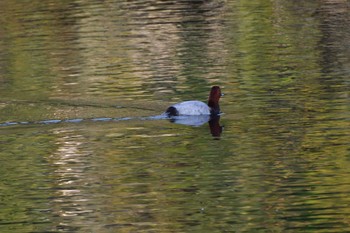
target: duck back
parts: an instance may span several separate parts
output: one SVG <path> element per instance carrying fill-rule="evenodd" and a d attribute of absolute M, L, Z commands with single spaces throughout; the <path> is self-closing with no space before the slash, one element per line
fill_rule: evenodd
<path fill-rule="evenodd" d="M 193 100 L 195 101 L 186 101 L 179 103 L 173 105 L 169 107 L 166 111 L 167 114 L 171 116 L 186 115 L 209 115 L 211 114 L 210 109 L 207 104 L 203 103 L 204 102 Z"/>

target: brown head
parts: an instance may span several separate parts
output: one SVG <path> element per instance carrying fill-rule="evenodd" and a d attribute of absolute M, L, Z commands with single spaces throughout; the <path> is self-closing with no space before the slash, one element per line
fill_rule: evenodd
<path fill-rule="evenodd" d="M 211 89 L 210 96 L 209 94 L 208 106 L 211 108 L 213 116 L 214 115 L 216 115 L 220 113 L 219 101 L 221 96 L 222 96 L 221 90 L 219 86 L 213 86 Z"/>

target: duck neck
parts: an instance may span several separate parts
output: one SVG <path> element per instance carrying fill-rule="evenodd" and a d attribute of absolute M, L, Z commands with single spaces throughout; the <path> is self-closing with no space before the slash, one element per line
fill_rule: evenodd
<path fill-rule="evenodd" d="M 208 103 L 208 105 L 211 109 L 211 114 L 216 115 L 220 113 L 220 107 L 217 101 L 215 101 L 209 100 Z"/>

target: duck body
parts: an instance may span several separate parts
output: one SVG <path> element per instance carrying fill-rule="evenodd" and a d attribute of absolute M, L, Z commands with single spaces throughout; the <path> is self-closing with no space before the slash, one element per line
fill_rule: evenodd
<path fill-rule="evenodd" d="M 166 111 L 165 113 L 170 117 L 175 116 L 188 116 L 209 115 L 216 115 L 220 114 L 220 108 L 218 103 L 221 96 L 222 96 L 221 92 L 220 87 L 216 86 L 213 86 L 210 93 L 209 97 L 208 104 L 206 104 L 203 102 L 195 100 L 181 102 L 170 106 Z"/>
<path fill-rule="evenodd" d="M 187 116 L 194 115 L 211 115 L 211 110 L 209 106 L 203 102 L 195 100 L 191 100 L 193 101 L 186 101 L 175 104 L 169 107 L 166 111 L 168 114 L 169 115 L 174 116 L 189 115 Z"/>

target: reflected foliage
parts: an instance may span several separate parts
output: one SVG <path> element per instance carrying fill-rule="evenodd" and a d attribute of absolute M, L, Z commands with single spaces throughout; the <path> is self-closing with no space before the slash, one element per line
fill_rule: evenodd
<path fill-rule="evenodd" d="M 51 120 L 63 120 L 60 124 L 24 124 L 0 126 L 1 189 L 0 232 L 25 232 L 350 232 L 349 140 L 349 67 L 350 30 L 349 3 L 340 0 L 282 1 L 215 0 L 204 1 L 37 1 L 16 1 L 2 0 L 0 6 L 0 122 L 37 122 Z M 160 119 L 141 118 L 160 114 L 172 103 L 194 99 L 207 101 L 208 87 L 220 84 L 225 94 L 221 103 L 222 116 L 198 127 L 171 123 Z M 126 121 L 63 121 L 67 119 L 86 119 L 95 118 L 130 119 Z"/>

